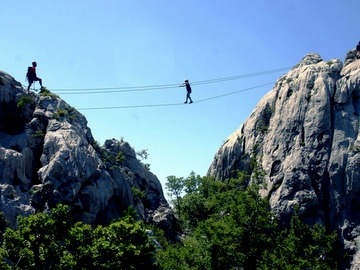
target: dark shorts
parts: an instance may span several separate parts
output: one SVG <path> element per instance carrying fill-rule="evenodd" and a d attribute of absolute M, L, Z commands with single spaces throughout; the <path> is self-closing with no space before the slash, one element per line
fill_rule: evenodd
<path fill-rule="evenodd" d="M 34 78 L 29 78 L 29 82 L 31 85 L 34 81 L 38 81 L 41 79 L 37 77 L 32 77 Z"/>

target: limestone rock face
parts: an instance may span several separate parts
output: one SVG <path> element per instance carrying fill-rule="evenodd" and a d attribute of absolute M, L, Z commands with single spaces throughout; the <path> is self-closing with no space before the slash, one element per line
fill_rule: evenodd
<path fill-rule="evenodd" d="M 217 152 L 207 174 L 222 180 L 235 175 L 237 170 L 248 171 L 252 176 L 251 181 L 258 183 L 261 187 L 261 194 L 269 198 L 273 211 L 278 214 L 282 221 L 286 222 L 295 205 L 300 205 L 300 215 L 309 223 L 321 223 L 331 229 L 336 229 L 343 235 L 345 247 L 355 248 L 355 241 L 360 235 L 360 118 L 360 60 L 354 59 L 354 51 L 349 51 L 344 64 L 338 59 L 323 61 L 318 54 L 312 53 L 305 56 L 298 65 L 277 80 L 273 89 L 265 95 L 245 122 L 226 141 Z"/>
<path fill-rule="evenodd" d="M 37 94 L 28 92 L 8 74 L 0 71 L 0 211 L 3 211 L 11 226 L 14 226 L 17 215 L 26 215 L 40 211 L 45 211 L 60 203 L 69 204 L 76 218 L 90 224 L 106 224 L 122 216 L 124 211 L 130 206 L 134 206 L 143 220 L 154 223 L 158 223 L 165 229 L 169 229 L 175 221 L 172 211 L 164 197 L 162 188 L 158 179 L 136 156 L 135 152 L 127 142 L 112 139 L 105 142 L 104 146 L 100 146 L 94 139 L 83 115 L 60 98 L 48 91 Z"/>

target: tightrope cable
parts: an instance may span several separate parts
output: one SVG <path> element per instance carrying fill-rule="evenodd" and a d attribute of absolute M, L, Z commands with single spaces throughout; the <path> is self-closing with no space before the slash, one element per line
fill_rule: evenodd
<path fill-rule="evenodd" d="M 203 102 L 207 101 L 223 97 L 236 94 L 239 93 L 249 91 L 258 88 L 274 84 L 273 82 L 269 83 L 268 83 L 252 87 L 251 87 L 244 89 L 227 93 L 220 95 L 212 97 L 199 100 L 194 103 L 197 103 Z"/>
<path fill-rule="evenodd" d="M 184 105 L 184 103 L 166 103 L 164 104 L 153 104 L 133 105 L 116 106 L 100 107 L 95 107 L 81 108 L 77 109 L 78 111 L 91 110 L 96 110 L 117 109 L 124 109 L 135 108 L 156 107 L 160 107 L 177 106 Z M 211 100 L 216 99 L 227 96 L 232 95 L 239 93 L 248 91 L 270 85 L 274 84 L 274 82 L 270 82 L 272 83 L 268 83 L 256 86 L 243 89 L 223 94 L 203 99 L 196 101 L 193 102 L 193 104 L 204 102 Z"/>
<path fill-rule="evenodd" d="M 137 105 L 132 105 L 118 106 L 100 107 L 95 107 L 83 108 L 77 109 L 78 111 L 91 110 L 98 110 L 115 109 L 123 109 L 136 108 L 153 107 L 159 107 L 172 106 L 176 106 L 183 105 L 183 103 L 171 103 L 169 104 L 155 104 Z"/>
<path fill-rule="evenodd" d="M 148 91 L 159 90 L 164 90 L 174 88 L 176 88 L 180 85 L 177 83 L 175 84 L 171 84 L 153 85 L 143 86 L 121 87 L 113 87 L 91 88 L 85 88 L 63 89 L 51 89 L 57 94 L 68 95 L 91 94 L 117 93 L 124 92 Z M 286 68 L 281 68 L 251 73 L 239 75 L 213 79 L 199 81 L 195 81 L 191 82 L 191 85 L 198 85 L 218 83 L 227 81 L 236 80 L 257 76 L 274 73 L 282 71 L 289 69 L 289 67 L 284 67 Z"/>

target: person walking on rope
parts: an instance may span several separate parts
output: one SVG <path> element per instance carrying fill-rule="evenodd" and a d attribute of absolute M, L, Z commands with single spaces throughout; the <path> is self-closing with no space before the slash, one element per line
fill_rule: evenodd
<path fill-rule="evenodd" d="M 191 87 L 188 80 L 186 79 L 184 83 L 181 85 L 179 86 L 182 87 L 186 87 L 187 93 L 186 97 L 186 101 L 183 103 L 188 103 L 188 99 L 190 100 L 190 104 L 194 102 L 192 100 L 190 96 L 190 95 L 192 91 Z"/>
<path fill-rule="evenodd" d="M 35 61 L 33 62 L 32 63 L 32 67 L 28 67 L 28 70 L 26 76 L 29 83 L 27 90 L 29 91 L 31 86 L 34 81 L 39 81 L 42 90 L 43 86 L 42 85 L 42 79 L 37 77 L 36 72 L 37 63 Z"/>

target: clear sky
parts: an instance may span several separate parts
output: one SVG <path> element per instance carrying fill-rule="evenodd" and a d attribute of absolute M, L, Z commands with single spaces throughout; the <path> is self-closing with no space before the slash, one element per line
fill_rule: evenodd
<path fill-rule="evenodd" d="M 325 61 L 335 58 L 343 60 L 347 51 L 354 48 L 360 39 L 360 0 L 281 0 L 277 1 L 261 0 L 244 1 L 240 0 L 108 0 L 104 1 L 84 0 L 69 1 L 65 0 L 2 0 L 0 11 L 1 38 L 0 45 L 0 70 L 5 71 L 24 84 L 26 70 L 33 60 L 38 62 L 37 73 L 47 87 L 76 109 L 169 104 L 177 104 L 170 106 L 80 110 L 87 118 L 94 137 L 101 144 L 109 138 L 124 139 L 137 151 L 147 149 L 149 156 L 145 162 L 149 163 L 151 171 L 156 174 L 164 186 L 167 176 L 187 177 L 191 171 L 204 176 L 217 150 L 230 134 L 244 122 L 261 98 L 274 86 L 256 87 L 268 83 L 273 83 L 288 70 L 280 72 L 215 83 L 196 84 L 196 82 L 243 75 L 294 66 L 309 52 L 318 52 Z M 186 93 L 184 88 L 177 87 L 144 91 L 88 93 L 80 94 L 76 90 L 62 91 L 55 89 L 79 89 L 128 87 L 181 84 L 186 78 L 192 83 L 194 104 L 183 104 Z M 207 101 L 197 102 L 212 97 L 218 97 Z M 239 92 L 232 95 L 225 94 Z"/>

